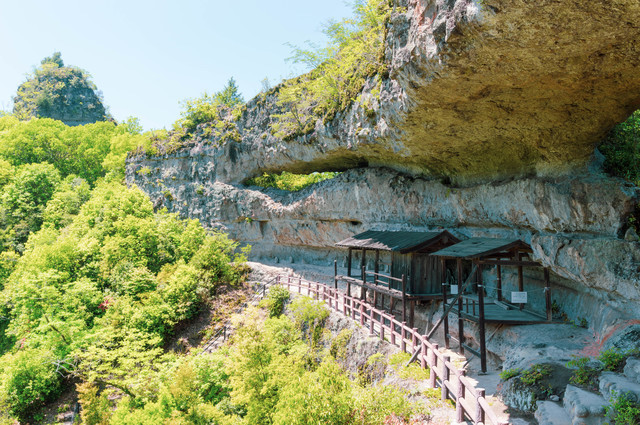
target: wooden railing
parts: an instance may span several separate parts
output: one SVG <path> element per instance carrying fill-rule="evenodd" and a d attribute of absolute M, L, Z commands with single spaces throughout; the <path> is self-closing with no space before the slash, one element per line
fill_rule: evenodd
<path fill-rule="evenodd" d="M 417 358 L 422 368 L 430 368 L 430 376 L 428 384 L 430 388 L 441 388 L 441 400 L 453 399 L 456 407 L 456 421 L 461 422 L 468 418 L 476 425 L 488 423 L 496 425 L 506 425 L 510 423 L 499 418 L 491 408 L 485 397 L 485 389 L 476 388 L 474 382 L 466 376 L 465 370 L 459 369 L 451 361 L 450 356 L 440 352 L 438 344 L 430 341 L 415 328 L 410 328 L 406 322 L 399 321 L 391 314 L 355 297 L 349 296 L 334 287 L 296 277 L 282 275 L 276 278 L 276 283 L 284 285 L 292 292 L 304 293 L 326 303 L 333 309 L 351 318 L 369 331 L 370 335 L 375 335 L 399 347 L 405 352 L 420 350 Z"/>

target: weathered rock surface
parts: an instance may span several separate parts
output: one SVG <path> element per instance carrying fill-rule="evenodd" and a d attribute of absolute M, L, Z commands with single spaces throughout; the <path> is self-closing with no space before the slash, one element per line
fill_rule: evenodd
<path fill-rule="evenodd" d="M 603 423 L 605 419 L 605 407 L 607 404 L 603 397 L 598 395 L 568 384 L 564 397 L 564 406 L 571 417 L 573 425 L 599 425 Z"/>
<path fill-rule="evenodd" d="M 389 77 L 382 80 L 379 96 L 373 94 L 376 85 L 372 78 L 365 86 L 359 100 L 328 123 L 318 121 L 313 132 L 287 142 L 273 136 L 270 127 L 280 110 L 276 104 L 278 92 L 252 100 L 238 123 L 240 142 L 217 140 L 213 147 L 211 138 L 196 140 L 172 157 L 205 155 L 209 161 L 214 179 L 234 184 L 268 170 L 310 171 L 352 168 L 357 165 L 387 166 L 410 174 L 437 176 L 462 184 L 533 175 L 558 175 L 584 166 L 591 156 L 596 145 L 613 125 L 623 120 L 640 105 L 640 45 L 640 7 L 636 0 L 595 0 L 585 4 L 582 0 L 529 2 L 522 0 L 401 0 L 391 19 L 386 42 L 386 61 L 389 66 Z"/>
<path fill-rule="evenodd" d="M 625 231 L 626 219 L 637 203 L 636 189 L 617 180 L 593 174 L 545 180 L 533 178 L 462 188 L 451 188 L 436 181 L 401 175 L 387 169 L 356 169 L 302 191 L 292 193 L 226 184 L 215 180 L 207 159 L 198 156 L 180 158 L 152 158 L 145 161 L 128 163 L 127 183 L 137 185 L 149 195 L 157 207 L 165 206 L 170 210 L 192 218 L 198 218 L 207 226 L 224 228 L 234 238 L 253 245 L 253 257 L 270 256 L 310 262 L 326 262 L 344 254 L 332 246 L 338 241 L 366 229 L 415 230 L 449 229 L 460 236 L 492 236 L 519 237 L 533 245 L 535 259 L 550 267 L 555 274 L 554 281 L 567 289 L 565 296 L 568 310 L 578 312 L 571 318 L 588 317 L 591 328 L 601 330 L 618 319 L 635 317 L 635 303 L 640 302 L 640 245 L 619 238 Z M 541 280 L 532 270 L 531 278 Z"/>
<path fill-rule="evenodd" d="M 603 372 L 599 378 L 599 390 L 606 400 L 610 401 L 619 395 L 623 395 L 636 403 L 640 402 L 640 384 L 631 380 L 624 375 L 612 372 Z"/>
<path fill-rule="evenodd" d="M 628 358 L 624 368 L 624 373 L 627 377 L 635 382 L 640 384 L 640 358 L 633 357 Z"/>
<path fill-rule="evenodd" d="M 562 406 L 558 403 L 550 401 L 537 401 L 537 409 L 534 415 L 539 425 L 572 425 L 571 419 Z"/>

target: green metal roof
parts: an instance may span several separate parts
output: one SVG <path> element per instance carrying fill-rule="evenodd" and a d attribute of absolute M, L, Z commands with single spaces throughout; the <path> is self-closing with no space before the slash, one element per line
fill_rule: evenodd
<path fill-rule="evenodd" d="M 431 254 L 435 256 L 461 258 L 470 259 L 479 258 L 493 254 L 507 251 L 516 247 L 530 249 L 529 245 L 518 239 L 484 238 L 471 238 L 445 248 Z"/>
<path fill-rule="evenodd" d="M 369 230 L 336 243 L 337 246 L 359 249 L 363 249 L 393 251 L 403 253 L 425 250 L 430 246 L 445 240 L 449 243 L 457 243 L 459 240 L 447 231 L 431 232 L 389 231 L 379 231 Z"/>

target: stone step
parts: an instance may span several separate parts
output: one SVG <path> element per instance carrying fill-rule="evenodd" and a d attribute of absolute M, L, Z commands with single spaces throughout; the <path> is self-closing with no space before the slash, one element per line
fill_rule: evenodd
<path fill-rule="evenodd" d="M 624 368 L 624 374 L 631 380 L 637 383 L 640 383 L 640 358 L 636 357 L 631 357 L 627 359 L 626 364 Z"/>
<path fill-rule="evenodd" d="M 551 401 L 537 401 L 537 409 L 534 414 L 535 419 L 537 420 L 539 425 L 572 425 L 571 419 L 567 412 L 560 403 Z"/>
<path fill-rule="evenodd" d="M 625 394 L 636 402 L 640 402 L 640 384 L 635 381 L 630 380 L 627 376 L 612 372 L 603 372 L 600 376 L 600 380 L 599 389 L 604 398 L 609 401 L 617 395 L 615 394 Z"/>
<path fill-rule="evenodd" d="M 564 406 L 570 417 L 572 425 L 602 425 L 605 421 L 605 407 L 609 404 L 601 395 L 587 391 L 572 385 L 567 385 L 564 397 Z"/>

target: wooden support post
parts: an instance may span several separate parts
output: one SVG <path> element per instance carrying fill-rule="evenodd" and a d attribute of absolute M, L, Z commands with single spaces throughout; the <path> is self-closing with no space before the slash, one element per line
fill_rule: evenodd
<path fill-rule="evenodd" d="M 462 404 L 462 400 L 465 396 L 465 387 L 462 381 L 466 374 L 466 370 L 459 370 L 457 380 L 456 407 L 456 421 L 461 424 L 464 420 L 464 408 Z"/>
<path fill-rule="evenodd" d="M 366 249 L 362 249 L 361 264 L 361 269 L 366 269 Z M 363 281 L 366 282 L 366 275 L 363 275 Z"/>
<path fill-rule="evenodd" d="M 337 269 L 337 260 L 338 259 L 334 260 L 334 288 L 337 289 L 338 287 Z"/>
<path fill-rule="evenodd" d="M 485 415 L 484 410 L 478 401 L 479 398 L 485 398 L 485 389 L 481 388 L 477 388 L 476 391 L 477 396 L 476 403 L 476 409 L 474 421 L 475 424 L 481 423 L 485 424 Z"/>
<path fill-rule="evenodd" d="M 437 343 L 433 343 L 431 351 L 429 349 L 428 364 L 431 369 L 429 379 L 429 388 L 436 388 L 436 375 L 435 370 L 437 366 L 437 357 L 435 352 L 438 351 L 439 347 Z"/>
<path fill-rule="evenodd" d="M 364 304 L 361 303 L 360 306 L 359 310 L 360 316 L 360 326 L 364 326 Z"/>
<path fill-rule="evenodd" d="M 415 308 L 415 303 L 416 303 L 415 299 L 412 299 L 410 302 L 410 307 L 409 322 L 409 326 L 413 328 L 414 324 Z"/>
<path fill-rule="evenodd" d="M 464 356 L 464 343 L 465 339 L 464 334 L 464 319 L 462 315 L 463 307 L 463 301 L 462 297 L 458 297 L 458 329 L 459 349 L 459 353 Z M 458 258 L 457 261 L 457 277 L 458 291 L 462 291 L 462 259 Z"/>
<path fill-rule="evenodd" d="M 478 295 L 479 326 L 479 340 L 481 359 L 481 369 L 483 373 L 486 373 L 487 369 L 485 324 L 484 297 L 484 286 L 482 282 L 482 264 L 478 262 L 477 264 L 478 270 L 478 278 L 476 286 Z"/>
<path fill-rule="evenodd" d="M 443 308 L 443 315 L 445 315 L 446 313 L 446 317 L 443 316 L 443 325 L 445 346 L 448 350 L 450 348 L 449 331 L 449 326 L 447 310 L 447 295 L 446 276 L 445 259 L 441 257 L 441 280 L 442 286 Z M 460 287 L 459 283 L 457 287 Z"/>
<path fill-rule="evenodd" d="M 303 278 L 299 277 L 298 286 L 298 293 L 301 294 L 302 288 L 302 279 Z"/>
<path fill-rule="evenodd" d="M 348 248 L 347 265 L 347 276 L 350 277 L 352 276 L 352 248 Z"/>
<path fill-rule="evenodd" d="M 442 370 L 441 393 L 441 401 L 446 402 L 449 396 L 448 389 L 446 383 L 450 378 L 450 371 L 447 364 L 450 362 L 450 356 L 445 356 L 442 365 Z"/>
<path fill-rule="evenodd" d="M 502 301 L 503 299 L 502 284 L 502 280 L 501 265 L 497 265 L 496 267 L 497 277 L 497 297 L 498 301 Z"/>
<path fill-rule="evenodd" d="M 366 286 L 366 271 L 365 266 L 362 266 L 361 271 L 363 285 L 362 288 L 362 300 L 366 302 L 367 298 L 367 290 L 365 284 Z"/>
<path fill-rule="evenodd" d="M 404 274 L 402 276 L 402 321 L 405 322 L 406 320 L 406 278 Z"/>
<path fill-rule="evenodd" d="M 380 250 L 375 250 L 374 274 L 374 278 L 373 282 L 375 286 L 377 283 L 379 272 L 379 264 Z M 377 309 L 378 295 L 377 291 L 374 291 L 373 300 L 373 304 Z M 384 303 L 382 303 L 381 309 L 384 309 Z"/>
<path fill-rule="evenodd" d="M 519 265 L 518 264 L 517 270 L 518 268 L 518 291 L 522 292 L 524 291 L 523 276 L 523 266 Z M 521 254 L 519 251 L 517 254 L 517 260 L 521 262 Z M 521 303 L 519 305 L 519 309 L 523 311 L 524 305 L 525 304 Z"/>
<path fill-rule="evenodd" d="M 404 322 L 402 322 L 401 331 L 401 350 L 404 352 L 406 352 L 406 340 L 405 342 L 406 336 L 406 323 Z"/>
<path fill-rule="evenodd" d="M 383 341 L 384 341 L 385 337 L 385 333 L 384 318 L 381 314 L 380 316 L 380 340 Z"/>
<path fill-rule="evenodd" d="M 545 267 L 544 270 L 545 292 L 545 299 L 546 309 L 547 321 L 553 321 L 552 303 L 551 299 L 550 282 L 550 276 L 549 269 Z"/>
<path fill-rule="evenodd" d="M 320 283 L 316 282 L 316 286 L 315 299 L 318 300 L 319 298 L 319 284 Z"/>
<path fill-rule="evenodd" d="M 290 290 L 291 278 L 291 276 L 287 276 L 287 289 Z"/>
<path fill-rule="evenodd" d="M 391 253 L 391 261 L 389 273 L 389 276 L 393 277 L 397 277 L 397 275 L 394 275 L 395 259 L 395 253 L 393 250 Z M 389 280 L 389 288 L 398 289 L 397 284 L 396 284 L 392 282 L 395 282 L 390 279 Z"/>
<path fill-rule="evenodd" d="M 276 285 L 280 285 L 280 279 L 281 281 L 280 276 L 279 274 L 277 277 L 276 275 Z"/>
<path fill-rule="evenodd" d="M 417 352 L 418 338 L 418 329 L 416 328 L 412 328 L 412 351 Z"/>

